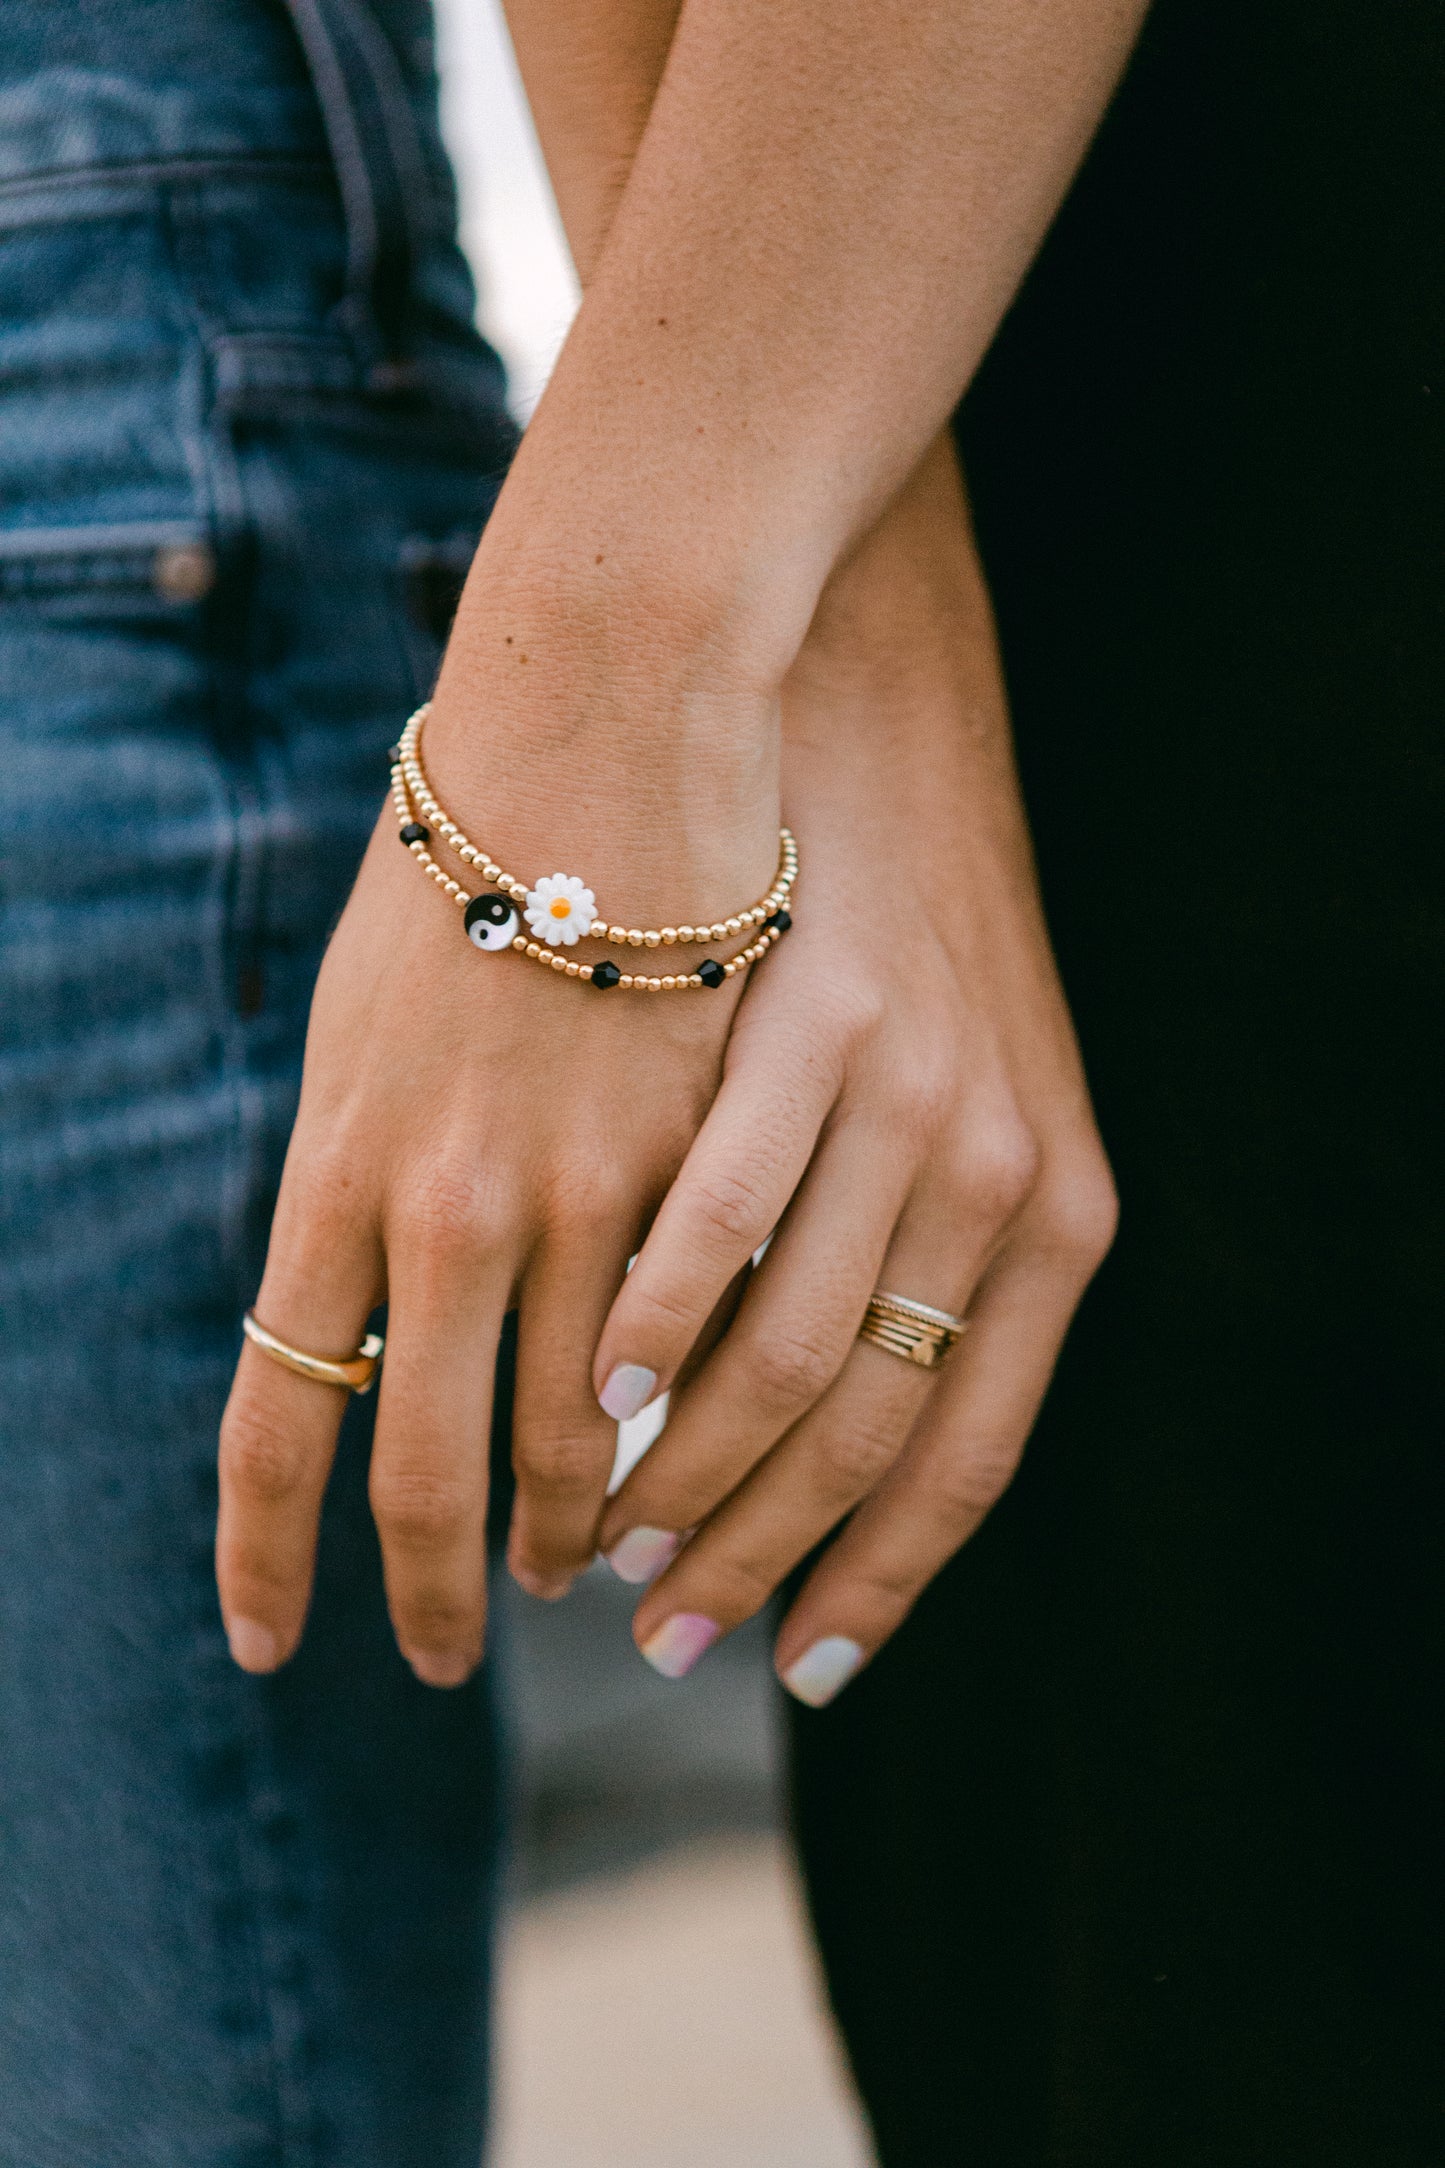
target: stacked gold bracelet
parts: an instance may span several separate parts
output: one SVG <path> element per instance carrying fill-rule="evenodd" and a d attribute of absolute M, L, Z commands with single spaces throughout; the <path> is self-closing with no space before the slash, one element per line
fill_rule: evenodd
<path fill-rule="evenodd" d="M 778 870 L 767 894 L 738 915 L 704 924 L 645 929 L 610 923 L 598 912 L 593 892 L 573 875 L 543 876 L 533 888 L 505 872 L 451 820 L 433 793 L 420 758 L 420 736 L 429 708 L 424 705 L 410 718 L 392 755 L 391 783 L 400 839 L 423 870 L 462 910 L 465 930 L 475 947 L 494 952 L 509 948 L 548 968 L 605 990 L 615 987 L 651 992 L 720 986 L 759 959 L 791 926 L 789 903 L 798 868 L 797 846 L 788 828 L 781 829 Z M 582 964 L 560 953 L 589 937 L 640 949 L 719 942 L 745 934 L 753 935 L 731 959 L 706 958 L 692 972 L 657 975 L 624 972 L 609 959 L 595 964 Z M 492 892 L 473 894 L 448 874 L 429 847 L 437 836 L 463 864 L 477 867 Z M 520 930 L 523 917 L 533 937 Z"/>

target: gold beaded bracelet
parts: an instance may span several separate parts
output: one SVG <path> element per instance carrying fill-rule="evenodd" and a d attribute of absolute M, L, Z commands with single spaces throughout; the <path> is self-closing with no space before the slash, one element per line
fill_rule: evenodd
<path fill-rule="evenodd" d="M 494 952 L 509 948 L 546 967 L 606 990 L 612 987 L 650 992 L 720 986 L 760 958 L 791 926 L 789 902 L 798 871 L 798 849 L 789 829 L 781 829 L 778 872 L 767 894 L 743 913 L 704 925 L 641 929 L 607 923 L 597 910 L 594 894 L 575 875 L 543 876 L 533 889 L 505 872 L 449 818 L 432 791 L 420 758 L 420 738 L 429 703 L 412 715 L 391 755 L 392 799 L 402 842 L 430 878 L 462 909 L 465 930 L 476 948 Z M 557 952 L 588 937 L 647 948 L 725 940 L 753 928 L 762 930 L 728 961 L 707 957 L 694 972 L 657 975 L 626 973 L 610 960 L 583 965 Z M 472 895 L 447 873 L 428 848 L 435 833 L 463 863 L 477 866 L 496 893 Z M 521 930 L 521 915 L 537 938 L 530 939 Z"/>

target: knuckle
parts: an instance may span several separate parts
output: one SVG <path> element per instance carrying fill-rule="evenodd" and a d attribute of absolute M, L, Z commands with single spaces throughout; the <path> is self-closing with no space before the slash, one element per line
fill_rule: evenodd
<path fill-rule="evenodd" d="M 795 1330 L 774 1333 L 767 1340 L 755 1342 L 746 1353 L 746 1373 L 752 1394 L 767 1412 L 789 1414 L 813 1405 L 837 1374 L 848 1350 L 834 1347 L 826 1339 Z"/>
<path fill-rule="evenodd" d="M 601 1149 L 585 1159 L 559 1167 L 552 1174 L 543 1207 L 543 1221 L 549 1231 L 573 1240 L 580 1236 L 612 1232 L 628 1217 L 629 1187 L 620 1164 Z"/>
<path fill-rule="evenodd" d="M 465 1523 L 471 1507 L 471 1491 L 442 1470 L 383 1460 L 373 1466 L 370 1488 L 373 1515 L 385 1539 L 404 1548 L 438 1548 L 450 1542 Z"/>
<path fill-rule="evenodd" d="M 870 1491 L 895 1460 L 903 1442 L 903 1425 L 889 1421 L 881 1412 L 872 1418 L 856 1414 L 848 1423 L 827 1430 L 818 1443 L 817 1460 L 830 1494 L 840 1494 L 850 1501 Z"/>
<path fill-rule="evenodd" d="M 750 1253 L 771 1230 L 770 1206 L 759 1184 L 744 1174 L 713 1168 L 697 1177 L 691 1188 L 691 1206 L 705 1236 L 730 1252 L 742 1249 Z"/>
<path fill-rule="evenodd" d="M 994 1226 L 1002 1226 L 1012 1219 L 1028 1200 L 1040 1175 L 1040 1151 L 1031 1130 L 1019 1116 L 995 1115 L 987 1124 L 969 1131 L 956 1154 L 950 1177 L 957 1205 L 964 1212 Z"/>
<path fill-rule="evenodd" d="M 290 1427 L 259 1406 L 232 1406 L 224 1420 L 221 1437 L 221 1472 L 226 1485 L 247 1502 L 262 1506 L 286 1505 L 302 1490 L 307 1468 L 307 1456 Z"/>
<path fill-rule="evenodd" d="M 738 1554 L 712 1558 L 707 1563 L 707 1589 L 701 1605 L 709 1615 L 732 1625 L 752 1616 L 770 1599 L 785 1567 L 773 1568 L 759 1558 Z"/>
<path fill-rule="evenodd" d="M 435 1158 L 407 1184 L 397 1203 L 398 1233 L 424 1255 L 446 1262 L 452 1260 L 467 1262 L 484 1256 L 498 1245 L 503 1229 L 503 1215 L 499 1212 L 495 1191 L 476 1165 L 466 1160 Z"/>
<path fill-rule="evenodd" d="M 395 1605 L 398 1626 L 410 1643 L 428 1650 L 467 1648 L 475 1646 L 482 1622 L 482 1612 L 479 1605 L 437 1589 L 410 1592 Z"/>
<path fill-rule="evenodd" d="M 1071 1164 L 1051 1169 L 1035 1200 L 1035 1238 L 1041 1247 L 1084 1279 L 1091 1277 L 1109 1252 L 1117 1230 L 1119 1214 L 1118 1196 L 1109 1167 L 1101 1150 L 1079 1155 Z"/>
<path fill-rule="evenodd" d="M 704 1321 L 714 1295 L 701 1299 L 690 1286 L 638 1278 L 645 1267 L 639 1266 L 625 1283 L 617 1304 L 618 1325 L 618 1339 L 636 1337 L 636 1344 L 659 1350 L 691 1342 Z"/>
<path fill-rule="evenodd" d="M 367 1164 L 343 1137 L 308 1137 L 303 1142 L 299 1137 L 286 1163 L 281 1200 L 288 1218 L 306 1227 L 333 1225 L 355 1215 L 362 1188 L 358 1170 Z"/>
<path fill-rule="evenodd" d="M 969 1440 L 968 1452 L 943 1456 L 928 1477 L 925 1499 L 934 1517 L 956 1544 L 964 1540 L 1002 1497 L 1020 1466 L 1024 1441 L 1013 1436 L 978 1436 Z"/>
<path fill-rule="evenodd" d="M 519 1481 L 541 1500 L 574 1500 L 599 1488 L 614 1452 L 610 1441 L 601 1448 L 597 1437 L 556 1432 L 519 1440 L 514 1453 L 515 1472 Z"/>
<path fill-rule="evenodd" d="M 915 1564 L 905 1564 L 902 1559 L 886 1554 L 850 1562 L 848 1577 L 851 1587 L 864 1614 L 886 1618 L 889 1632 L 894 1631 L 912 1607 L 931 1574 L 924 1576 Z"/>

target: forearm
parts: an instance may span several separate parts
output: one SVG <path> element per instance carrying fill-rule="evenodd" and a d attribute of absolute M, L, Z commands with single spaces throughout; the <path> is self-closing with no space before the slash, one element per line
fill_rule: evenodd
<path fill-rule="evenodd" d="M 749 630 L 764 671 L 796 645 L 832 563 L 886 505 L 943 421 L 985 347 L 1092 130 L 1136 25 L 1139 0 L 1047 0 L 1026 11 L 1005 0 L 908 0 L 883 18 L 860 0 L 689 0 L 667 50 L 669 9 L 653 4 L 582 16 L 570 0 L 524 0 L 512 10 L 520 51 L 585 275 L 597 259 L 580 316 L 519 462 L 494 535 L 514 563 L 530 557 L 570 597 L 595 590 L 597 562 L 671 580 Z M 535 507 L 568 496 L 570 533 L 539 535 Z M 665 48 L 667 64 L 625 189 L 620 177 Z M 604 81 L 607 115 L 587 106 L 592 73 Z M 577 503 L 577 473 L 589 473 L 586 503 Z M 604 247 L 607 202 L 621 197 Z"/>

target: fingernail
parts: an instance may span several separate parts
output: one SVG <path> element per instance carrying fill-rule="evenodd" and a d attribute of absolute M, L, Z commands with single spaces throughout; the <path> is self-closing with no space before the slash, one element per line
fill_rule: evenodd
<path fill-rule="evenodd" d="M 698 1614 L 678 1613 L 668 1618 L 641 1647 L 641 1653 L 651 1666 L 663 1676 L 672 1679 L 683 1678 L 719 1636 L 721 1628 L 714 1620 Z"/>
<path fill-rule="evenodd" d="M 629 1420 L 640 1412 L 654 1394 L 657 1382 L 657 1373 L 646 1366 L 624 1363 L 614 1367 L 598 1396 L 603 1411 L 614 1420 L 620 1422 Z"/>
<path fill-rule="evenodd" d="M 559 1601 L 570 1592 L 575 1576 L 568 1574 L 546 1574 L 535 1572 L 529 1568 L 513 1563 L 508 1566 L 512 1577 L 525 1592 L 537 1599 L 549 1602 Z"/>
<path fill-rule="evenodd" d="M 781 1675 L 782 1683 L 797 1699 L 814 1708 L 827 1705 L 863 1664 L 865 1652 L 859 1644 L 846 1636 L 828 1636 L 817 1641 Z"/>
<path fill-rule="evenodd" d="M 680 1546 L 680 1537 L 673 1532 L 643 1525 L 630 1530 L 606 1555 L 607 1563 L 618 1577 L 629 1584 L 638 1585 L 648 1582 L 657 1576 L 676 1554 Z"/>
<path fill-rule="evenodd" d="M 451 1652 L 406 1650 L 406 1658 L 416 1676 L 426 1685 L 436 1688 L 453 1688 L 462 1685 L 475 1667 L 469 1658 Z"/>
<path fill-rule="evenodd" d="M 277 1635 L 259 1623 L 242 1617 L 229 1619 L 227 1631 L 231 1655 L 239 1667 L 250 1673 L 267 1673 L 277 1668 L 280 1660 L 280 1645 Z"/>

